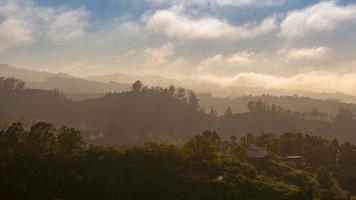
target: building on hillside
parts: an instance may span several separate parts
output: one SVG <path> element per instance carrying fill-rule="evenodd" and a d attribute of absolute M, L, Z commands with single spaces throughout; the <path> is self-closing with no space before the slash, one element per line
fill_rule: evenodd
<path fill-rule="evenodd" d="M 255 145 L 250 145 L 248 149 L 247 150 L 247 157 L 250 158 L 263 158 L 267 157 L 267 153 L 268 154 L 266 149 L 264 148 L 258 147 Z"/>
<path fill-rule="evenodd" d="M 295 155 L 293 156 L 285 156 L 283 160 L 290 163 L 295 167 L 302 168 L 306 166 L 306 164 L 305 160 L 303 156 Z"/>

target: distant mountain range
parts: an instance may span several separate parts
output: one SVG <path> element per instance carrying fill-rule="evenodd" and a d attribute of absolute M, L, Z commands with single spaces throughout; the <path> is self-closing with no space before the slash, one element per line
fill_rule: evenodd
<path fill-rule="evenodd" d="M 0 87 L 0 113 L 11 118 L 22 118 L 34 121 L 50 121 L 60 125 L 66 125 L 78 128 L 85 131 L 100 133 L 106 135 L 104 144 L 116 144 L 123 143 L 122 139 L 124 135 L 126 138 L 165 137 L 176 139 L 184 139 L 208 129 L 215 130 L 225 137 L 233 135 L 241 136 L 247 133 L 257 133 L 261 131 L 277 133 L 292 132 L 300 132 L 306 134 L 323 136 L 327 138 L 337 138 L 345 141 L 356 142 L 356 136 L 353 132 L 356 128 L 355 120 L 339 121 L 308 120 L 274 112 L 247 112 L 218 116 L 207 113 L 200 109 L 196 101 L 192 101 L 191 95 L 180 96 L 177 90 L 171 94 L 168 89 L 155 87 L 150 89 L 146 88 L 142 90 L 108 94 L 102 97 L 78 101 L 73 101 L 55 91 L 32 89 L 7 89 L 12 87 Z"/>
<path fill-rule="evenodd" d="M 286 108 L 290 107 L 290 102 L 286 105 L 277 99 L 281 96 L 291 96 L 308 97 L 313 99 L 326 100 L 333 102 L 337 102 L 356 103 L 356 97 L 354 96 L 337 92 L 335 93 L 319 93 L 303 91 L 289 90 L 268 90 L 263 88 L 235 86 L 227 87 L 222 87 L 216 84 L 188 79 L 184 80 L 179 80 L 167 78 L 155 75 L 137 75 L 118 73 L 96 76 L 91 76 L 80 78 L 62 73 L 53 73 L 42 71 L 30 70 L 2 64 L 0 67 L 0 76 L 7 77 L 12 76 L 25 81 L 28 88 L 51 90 L 57 89 L 72 99 L 79 100 L 90 98 L 102 97 L 105 93 L 126 91 L 130 89 L 133 82 L 140 79 L 144 84 L 153 86 L 157 85 L 164 86 L 173 85 L 191 89 L 201 93 L 200 97 L 202 106 L 208 108 L 216 106 L 221 113 L 227 107 L 233 107 L 233 112 L 241 112 L 245 111 L 245 100 L 241 101 L 240 97 L 247 96 L 259 96 L 266 94 L 277 97 L 274 101 L 268 103 L 283 104 Z M 315 104 L 307 104 L 308 105 L 305 109 L 309 110 L 310 105 L 317 105 Z M 238 101 L 240 98 L 240 105 L 237 107 Z M 333 111 L 338 106 L 333 106 Z M 322 106 L 325 108 L 328 106 Z"/>
<path fill-rule="evenodd" d="M 223 87 L 217 84 L 189 79 L 179 80 L 167 78 L 155 75 L 132 75 L 120 73 L 115 73 L 106 75 L 92 76 L 87 77 L 84 79 L 106 83 L 109 81 L 113 81 L 117 82 L 130 84 L 137 80 L 141 80 L 144 84 L 149 85 L 158 85 L 166 87 L 171 84 L 191 89 L 201 93 L 210 93 L 214 96 L 221 97 L 238 97 L 251 95 L 256 96 L 260 95 L 267 94 L 275 96 L 292 96 L 296 95 L 305 97 L 309 97 L 314 99 L 329 100 L 337 100 L 348 103 L 356 103 L 356 96 L 345 94 L 340 92 L 330 93 L 321 92 L 321 93 L 312 92 L 299 90 L 273 89 L 267 89 L 259 87 L 253 87 L 235 86 Z"/>
<path fill-rule="evenodd" d="M 22 80 L 26 82 L 26 87 L 28 88 L 48 90 L 58 90 L 66 95 L 71 98 L 78 100 L 102 96 L 106 93 L 113 92 L 119 92 L 129 90 L 132 84 L 124 84 L 116 82 L 110 81 L 106 83 L 92 81 L 62 73 L 52 73 L 44 71 L 39 71 L 13 67 L 8 65 L 0 65 L 0 76 L 5 77 L 15 77 Z"/>
<path fill-rule="evenodd" d="M 238 97 L 224 97 L 226 98 L 212 96 L 209 92 L 204 94 L 198 94 L 198 98 L 200 102 L 200 105 L 204 106 L 206 111 L 209 112 L 212 108 L 216 110 L 219 115 L 224 114 L 227 108 L 231 108 L 232 112 L 239 113 L 248 112 L 247 105 L 249 101 L 256 101 L 261 100 L 269 105 L 273 105 L 273 104 L 287 108 L 292 111 L 308 112 L 315 108 L 320 111 L 325 113 L 334 114 L 338 113 L 340 108 L 344 108 L 352 111 L 356 116 L 356 104 L 350 103 L 346 103 L 333 99 L 324 100 L 307 97 L 300 96 L 296 95 L 288 96 L 258 95 L 254 96 L 253 95 L 249 95 Z"/>

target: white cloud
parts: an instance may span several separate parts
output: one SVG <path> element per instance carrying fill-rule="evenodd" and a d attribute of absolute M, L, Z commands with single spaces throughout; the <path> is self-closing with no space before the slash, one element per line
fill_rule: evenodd
<path fill-rule="evenodd" d="M 33 42 L 32 33 L 33 31 L 31 25 L 27 23 L 24 21 L 17 19 L 8 19 L 6 20 L 0 24 L 0 52 L 4 51 L 11 48 L 19 46 L 28 44 L 32 42 Z"/>
<path fill-rule="evenodd" d="M 301 90 L 315 92 L 341 92 L 353 95 L 356 95 L 355 84 L 356 86 L 356 73 L 340 74 L 336 72 L 329 72 L 316 71 L 312 72 L 297 74 L 290 77 L 279 76 L 257 73 L 249 72 L 251 73 L 240 73 L 235 76 L 231 77 L 218 77 L 209 75 L 200 77 L 200 79 L 220 84 L 226 86 L 236 85 L 240 86 L 253 87 L 261 87 L 267 89 L 280 89 L 297 90 Z"/>
<path fill-rule="evenodd" d="M 191 16 L 188 14 L 184 13 L 184 8 L 180 6 L 164 10 L 159 10 L 150 16 L 146 16 L 144 20 L 146 24 L 147 29 L 155 33 L 162 33 L 167 36 L 173 38 L 194 40 L 197 39 L 219 39 L 223 38 L 230 39 L 245 39 L 254 38 L 258 36 L 272 31 L 276 28 L 275 19 L 272 17 L 266 19 L 259 23 L 255 22 L 248 23 L 241 26 L 234 26 L 228 23 L 227 21 L 212 17 L 203 17 L 199 18 Z"/>
<path fill-rule="evenodd" d="M 31 14 L 33 9 L 27 8 L 23 8 L 23 9 L 19 6 L 17 1 L 4 0 L 3 2 L 0 2 L 0 17 L 2 20 L 0 23 L 0 51 L 5 51 L 12 48 L 32 43 L 34 40 L 34 29 L 33 25 L 32 20 L 37 19 L 40 17 L 37 13 L 34 17 Z"/>
<path fill-rule="evenodd" d="M 72 9 L 64 10 L 60 8 L 49 8 L 36 5 L 32 0 L 4 0 L 0 2 L 0 20 L 0 51 L 3 51 L 20 46 L 32 44 L 44 38 L 48 38 L 54 41 L 65 41 L 77 38 L 83 35 L 85 26 L 88 24 L 88 13 L 83 9 Z"/>
<path fill-rule="evenodd" d="M 279 5 L 285 2 L 285 0 L 266 0 L 262 1 L 258 0 L 145 0 L 148 2 L 154 5 L 174 5 L 183 4 L 187 6 L 192 5 L 208 5 L 229 6 L 234 6 L 238 7 L 247 6 L 256 6 L 261 7 Z"/>
<path fill-rule="evenodd" d="M 236 64 L 250 64 L 252 62 L 251 57 L 255 55 L 254 53 L 248 52 L 241 52 L 234 54 L 228 57 L 226 61 L 227 63 Z"/>
<path fill-rule="evenodd" d="M 148 48 L 143 51 L 142 56 L 144 60 L 144 65 L 147 67 L 156 67 L 161 66 L 167 63 L 168 61 L 167 59 L 175 54 L 175 48 L 174 44 L 168 42 L 158 48 Z"/>
<path fill-rule="evenodd" d="M 285 0 L 266 0 L 262 1 L 258 0 L 214 0 L 215 3 L 222 6 L 247 6 L 251 5 L 260 6 L 268 6 L 279 5 L 285 2 L 283 1 Z"/>
<path fill-rule="evenodd" d="M 175 59 L 175 44 L 168 42 L 160 46 L 155 48 L 133 49 L 127 51 L 123 53 L 118 54 L 105 57 L 94 61 L 94 65 L 110 65 L 114 64 L 118 66 L 122 66 L 123 65 L 131 70 L 140 70 L 140 72 L 150 71 L 151 72 L 158 69 L 158 68 L 163 67 L 167 68 Z"/>
<path fill-rule="evenodd" d="M 208 71 L 212 69 L 216 69 L 220 71 L 223 71 L 227 69 L 225 68 L 231 68 L 239 66 L 245 66 L 250 64 L 253 62 L 257 55 L 255 53 L 251 52 L 243 51 L 244 52 L 239 52 L 229 55 L 224 55 L 218 54 L 207 58 L 201 61 L 200 64 L 198 68 L 199 71 Z"/>
<path fill-rule="evenodd" d="M 291 38 L 296 37 L 301 37 L 306 35 L 320 32 L 325 31 L 329 31 L 335 28 L 339 23 L 351 20 L 356 18 L 356 4 L 351 4 L 346 6 L 342 6 L 338 5 L 335 1 L 323 1 L 319 3 L 301 10 L 290 12 L 281 24 L 281 29 L 280 36 Z"/>
<path fill-rule="evenodd" d="M 48 38 L 51 40 L 58 42 L 73 40 L 82 36 L 86 33 L 85 32 L 84 28 L 88 25 L 88 14 L 85 10 L 81 9 L 76 9 L 78 10 L 70 10 L 58 13 L 54 18 L 53 22 L 50 23 L 48 27 Z"/>
<path fill-rule="evenodd" d="M 309 48 L 305 48 L 297 49 L 294 48 L 290 49 L 282 49 L 278 50 L 277 54 L 278 54 L 284 58 L 288 61 L 298 61 L 303 60 L 301 61 L 316 60 L 321 60 L 326 58 L 330 55 L 331 51 L 331 49 L 324 47 L 320 46 L 322 47 Z"/>
<path fill-rule="evenodd" d="M 128 36 L 133 36 L 144 37 L 145 35 L 143 34 L 144 32 L 143 28 L 138 24 L 134 22 L 128 21 L 130 22 L 124 22 L 120 24 L 117 26 L 117 30 L 114 31 L 117 33 L 122 34 L 126 34 Z"/>
<path fill-rule="evenodd" d="M 145 1 L 155 6 L 169 5 L 167 6 L 183 4 L 188 6 L 191 5 L 205 5 L 210 1 L 208 0 L 147 0 Z"/>

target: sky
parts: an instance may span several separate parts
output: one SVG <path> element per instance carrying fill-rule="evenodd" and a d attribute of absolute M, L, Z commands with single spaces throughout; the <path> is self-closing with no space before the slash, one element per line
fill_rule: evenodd
<path fill-rule="evenodd" d="M 193 79 L 215 83 L 225 86 L 235 85 L 244 86 L 263 87 L 269 89 L 298 89 L 319 92 L 340 92 L 356 95 L 356 0 L 323 1 L 311 0 L 98 0 L 0 0 L 0 63 L 26 68 L 56 72 L 63 72 L 78 76 L 99 75 L 119 72 L 135 74 L 152 74 L 179 79 Z"/>

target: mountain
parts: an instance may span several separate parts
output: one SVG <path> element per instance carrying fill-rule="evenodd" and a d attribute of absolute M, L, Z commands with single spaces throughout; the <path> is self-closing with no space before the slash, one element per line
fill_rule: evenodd
<path fill-rule="evenodd" d="M 356 104 L 350 103 L 344 103 L 335 99 L 328 99 L 326 100 L 316 99 L 308 97 L 295 95 L 289 96 L 260 95 L 255 96 L 251 95 L 244 96 L 238 97 L 218 97 L 214 96 L 210 93 L 202 93 L 197 95 L 201 106 L 205 107 L 206 110 L 209 111 L 213 108 L 213 109 L 217 110 L 220 115 L 224 113 L 226 109 L 230 107 L 234 113 L 241 113 L 249 111 L 246 106 L 249 101 L 254 101 L 261 100 L 266 103 L 270 105 L 277 105 L 282 106 L 292 111 L 297 111 L 304 112 L 309 111 L 315 108 L 320 111 L 332 114 L 336 114 L 340 108 L 344 108 L 352 111 L 356 116 Z"/>
<path fill-rule="evenodd" d="M 14 181 L 1 182 L 0 194 L 16 195 L 29 193 L 52 199 L 52 191 L 57 191 L 61 198 L 65 195 L 73 194 L 73 186 L 82 188 L 77 197 L 88 198 L 93 195 L 103 194 L 97 185 L 105 188 L 104 193 L 110 197 L 120 188 L 124 191 L 117 193 L 125 199 L 136 197 L 136 192 L 131 192 L 132 183 L 141 182 L 136 188 L 140 193 L 159 194 L 156 186 L 152 186 L 152 180 L 159 180 L 159 189 L 175 184 L 179 187 L 191 191 L 186 199 L 221 199 L 221 193 L 232 198 L 255 199 L 292 199 L 347 199 L 351 195 L 342 189 L 356 193 L 355 184 L 355 146 L 349 143 L 356 143 L 356 124 L 354 119 L 327 121 L 315 118 L 310 120 L 296 117 L 291 114 L 254 109 L 250 112 L 234 114 L 228 113 L 220 117 L 203 112 L 199 107 L 198 100 L 193 91 L 181 89 L 144 86 L 138 81 L 133 84 L 132 90 L 118 93 L 111 93 L 99 98 L 76 101 L 67 98 L 57 91 L 26 89 L 22 81 L 12 78 L 0 79 L 0 113 L 8 119 L 28 119 L 39 122 L 29 128 L 18 124 L 13 124 L 5 131 L 0 130 L 2 164 L 1 177 Z M 271 153 L 265 159 L 256 159 L 246 158 L 246 152 L 253 143 L 264 147 Z M 284 160 L 290 155 L 301 155 L 307 162 L 299 166 L 292 161 Z M 56 128 L 48 122 L 79 128 L 82 132 L 70 128 Z M 176 187 L 169 187 L 164 191 L 170 191 L 169 195 L 175 197 Z M 164 141 L 174 141 L 177 146 L 161 144 Z M 118 146 L 118 144 L 135 144 L 135 146 Z M 213 192 L 206 197 L 207 192 L 214 188 Z M 95 132 L 98 138 L 90 139 Z M 82 138 L 91 144 L 84 145 Z M 27 174 L 36 174 L 28 179 Z M 154 194 L 151 199 L 158 199 Z M 73 173 L 75 181 L 71 182 Z"/>
<path fill-rule="evenodd" d="M 144 84 L 152 86 L 160 85 L 166 87 L 173 84 L 173 85 L 191 89 L 201 93 L 210 93 L 214 96 L 222 98 L 227 96 L 237 98 L 243 96 L 247 96 L 251 95 L 256 96 L 267 94 L 274 96 L 292 96 L 296 95 L 300 96 L 309 97 L 314 99 L 327 100 L 336 100 L 348 103 L 356 103 L 356 97 L 338 92 L 334 93 L 318 93 L 305 91 L 291 90 L 272 90 L 256 87 L 232 86 L 223 87 L 217 84 L 209 82 L 190 79 L 185 79 L 181 80 L 163 77 L 156 75 L 138 75 L 119 73 L 78 78 L 67 74 L 59 73 L 52 73 L 44 71 L 40 71 L 18 68 L 2 64 L 4 65 L 0 65 L 0 76 L 4 77 L 8 77 L 12 76 L 25 81 L 28 88 L 51 90 L 57 89 L 59 90 L 69 97 L 76 100 L 80 100 L 88 98 L 101 97 L 106 93 L 111 92 L 119 92 L 128 90 L 131 84 L 137 80 L 141 80 Z"/>
<path fill-rule="evenodd" d="M 39 120 L 52 121 L 59 124 L 66 124 L 83 129 L 91 130 L 97 132 L 102 132 L 106 134 L 120 134 L 143 138 L 145 135 L 154 134 L 158 136 L 170 133 L 170 137 L 182 138 L 204 130 L 202 124 L 210 124 L 204 120 L 209 120 L 210 116 L 196 110 L 196 104 L 186 102 L 186 96 L 179 99 L 174 97 L 165 90 L 161 88 L 146 89 L 144 92 L 125 92 L 108 94 L 101 98 L 76 101 L 69 99 L 55 91 L 51 91 L 34 89 L 20 89 L 16 90 L 2 89 L 0 95 L 0 112 L 12 117 L 22 116 L 28 119 Z M 109 142 L 115 142 L 116 135 L 111 137 L 107 137 L 112 141 Z M 191 96 L 189 101 L 193 102 Z"/>
<path fill-rule="evenodd" d="M 106 83 L 112 81 L 123 83 L 131 84 L 137 80 L 141 81 L 147 85 L 155 86 L 158 85 L 163 86 L 176 85 L 180 82 L 176 81 L 178 80 L 166 78 L 156 75 L 137 75 L 121 73 L 116 73 L 112 74 L 92 76 L 85 77 L 85 79 L 93 81 L 103 82 Z"/>
<path fill-rule="evenodd" d="M 67 74 L 61 73 L 52 73 L 44 71 L 32 70 L 21 68 L 19 68 L 5 64 L 0 64 L 0 76 L 3 77 L 15 77 L 22 80 L 26 82 L 42 82 L 46 80 L 47 78 L 55 76 L 60 77 L 74 77 Z"/>
<path fill-rule="evenodd" d="M 291 96 L 295 95 L 308 97 L 316 99 L 324 100 L 333 99 L 349 103 L 356 103 L 356 97 L 351 95 L 346 94 L 339 92 L 331 93 L 321 92 L 321 93 L 306 91 L 299 90 L 275 89 L 267 89 L 259 87 L 231 86 L 224 86 L 210 82 L 198 80 L 190 79 L 185 79 L 177 80 L 179 79 L 166 78 L 161 76 L 155 75 L 136 75 L 120 73 L 92 76 L 85 77 L 85 79 L 106 83 L 112 81 L 123 83 L 132 83 L 137 80 L 141 80 L 145 84 L 153 86 L 158 85 L 166 87 L 173 84 L 173 85 L 191 89 L 201 93 L 210 93 L 218 97 L 238 97 L 250 95 L 257 96 L 265 94 L 269 94 L 275 96 Z"/>
<path fill-rule="evenodd" d="M 124 84 L 111 81 L 107 83 L 104 83 L 93 81 L 72 77 L 68 77 L 52 76 L 41 82 L 27 82 L 27 87 L 32 88 L 38 89 L 49 90 L 57 89 L 62 92 L 69 97 L 75 95 L 79 96 L 80 94 L 85 95 L 83 94 L 92 95 L 103 96 L 103 94 L 111 92 L 117 92 L 126 91 L 131 88 L 131 84 Z"/>
<path fill-rule="evenodd" d="M 231 114 L 218 117 L 214 115 L 207 114 L 199 108 L 198 100 L 194 93 L 176 90 L 172 88 L 150 87 L 145 86 L 138 90 L 107 94 L 103 97 L 78 101 L 74 101 L 55 91 L 32 89 L 6 89 L 7 83 L 0 93 L 0 113 L 13 117 L 25 117 L 26 119 L 51 121 L 60 124 L 67 124 L 81 129 L 105 134 L 105 143 L 120 143 L 123 135 L 134 138 L 140 138 L 151 137 L 156 138 L 163 137 L 183 139 L 208 129 L 216 130 L 224 137 L 235 135 L 239 136 L 248 132 L 259 133 L 260 131 L 282 133 L 287 131 L 304 133 L 351 141 L 356 143 L 356 137 L 353 131 L 356 130 L 356 121 L 334 122 L 314 118 L 307 120 L 298 116 L 287 114 L 266 111 Z"/>
<path fill-rule="evenodd" d="M 131 84 L 124 84 L 111 81 L 105 83 L 78 78 L 67 74 L 59 73 L 53 73 L 42 71 L 31 70 L 13 67 L 8 65 L 0 65 L 0 77 L 14 77 L 22 80 L 26 82 L 26 87 L 28 88 L 46 90 L 57 90 L 66 95 L 66 96 L 75 100 L 80 100 L 84 99 L 101 97 L 105 95 L 105 93 L 126 91 L 130 89 Z"/>

